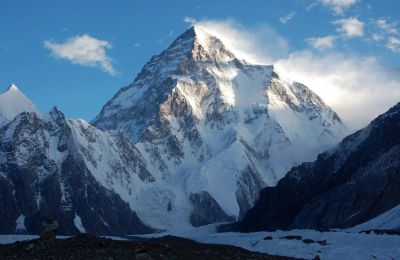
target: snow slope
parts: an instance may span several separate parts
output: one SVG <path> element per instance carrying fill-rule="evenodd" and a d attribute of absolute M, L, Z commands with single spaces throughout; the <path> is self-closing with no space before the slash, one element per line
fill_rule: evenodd
<path fill-rule="evenodd" d="M 7 90 L 0 95 L 0 127 L 11 120 L 15 117 L 22 112 L 37 112 L 37 108 L 18 88 L 15 84 L 11 84 Z"/>
<path fill-rule="evenodd" d="M 390 210 L 366 222 L 351 228 L 348 230 L 355 231 L 379 230 L 400 230 L 400 205 L 398 205 Z"/>
<path fill-rule="evenodd" d="M 255 65 L 239 59 L 218 39 L 201 27 L 193 27 L 177 38 L 168 49 L 155 56 L 147 63 L 131 85 L 123 88 L 104 106 L 101 112 L 93 121 L 93 125 L 103 130 L 123 130 L 136 145 L 156 181 L 137 195 L 134 203 L 139 216 L 147 223 L 155 227 L 168 229 L 193 224 L 192 219 L 199 219 L 193 212 L 208 212 L 211 204 L 219 207 L 228 215 L 237 218 L 242 216 L 246 210 L 253 206 L 262 187 L 274 185 L 292 167 L 304 161 L 313 161 L 318 153 L 338 143 L 346 131 L 339 117 L 314 93 L 302 84 L 283 78 L 273 66 Z M 190 198 L 194 194 L 209 194 L 209 206 L 202 204 L 202 209 L 196 208 Z M 203 218 L 201 222 L 206 223 L 221 222 L 220 215 Z"/>

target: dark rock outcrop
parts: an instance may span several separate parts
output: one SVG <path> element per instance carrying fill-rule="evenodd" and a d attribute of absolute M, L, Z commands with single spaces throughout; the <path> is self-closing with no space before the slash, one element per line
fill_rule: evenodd
<path fill-rule="evenodd" d="M 129 241 L 120 241 L 86 235 L 82 235 L 72 238 L 56 240 L 48 243 L 38 240 L 25 241 L 12 244 L 0 245 L 0 258 L 3 259 L 102 259 L 256 259 L 285 260 L 294 258 L 279 256 L 274 256 L 250 251 L 234 246 L 198 243 L 188 239 L 170 236 L 145 240 Z"/>
<path fill-rule="evenodd" d="M 190 220 L 193 226 L 197 227 L 200 226 L 218 222 L 228 222 L 235 221 L 235 218 L 226 214 L 221 208 L 218 203 L 214 200 L 208 192 L 202 191 L 203 192 L 193 193 L 189 197 L 194 207 L 194 208 L 190 216 Z"/>

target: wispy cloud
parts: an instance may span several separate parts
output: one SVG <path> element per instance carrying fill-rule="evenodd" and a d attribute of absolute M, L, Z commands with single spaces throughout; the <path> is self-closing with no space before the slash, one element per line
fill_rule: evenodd
<path fill-rule="evenodd" d="M 397 31 L 396 24 L 394 23 L 390 23 L 385 19 L 382 18 L 375 21 L 375 22 L 378 27 L 379 28 L 389 34 L 398 34 L 398 29 Z"/>
<path fill-rule="evenodd" d="M 391 51 L 396 53 L 400 53 L 400 40 L 398 36 L 399 34 L 399 29 L 397 28 L 400 22 L 398 21 L 393 21 L 389 18 L 381 18 L 377 19 L 371 19 L 370 25 L 374 25 L 370 27 L 370 40 L 371 40 L 380 45 Z"/>
<path fill-rule="evenodd" d="M 267 24 L 262 24 L 252 27 L 246 27 L 232 19 L 206 20 L 208 19 L 199 20 L 189 17 L 185 17 L 184 21 L 194 26 L 202 26 L 206 31 L 222 40 L 227 48 L 233 52 L 238 58 L 243 59 L 249 62 L 260 64 L 270 64 L 278 58 L 285 57 L 288 53 L 288 41 L 276 32 L 272 27 Z"/>
<path fill-rule="evenodd" d="M 400 53 L 400 40 L 399 38 L 391 37 L 388 40 L 387 45 L 386 43 L 386 48 L 387 48 L 392 51 L 398 53 Z"/>
<path fill-rule="evenodd" d="M 112 65 L 111 58 L 107 55 L 106 51 L 112 47 L 111 43 L 107 41 L 98 39 L 86 34 L 72 37 L 68 39 L 62 43 L 58 43 L 51 40 L 46 40 L 44 43 L 44 47 L 50 50 L 53 56 L 60 59 L 64 59 L 69 61 L 74 64 L 92 67 L 99 67 L 105 72 L 111 75 L 116 75 L 116 71 Z"/>
<path fill-rule="evenodd" d="M 382 35 L 378 33 L 374 33 L 371 35 L 371 39 L 376 42 L 379 42 L 385 39 L 386 38 Z"/>
<path fill-rule="evenodd" d="M 286 24 L 293 19 L 293 18 L 296 14 L 297 13 L 293 11 L 288 14 L 280 17 L 279 16 L 279 20 L 282 24 Z"/>
<path fill-rule="evenodd" d="M 333 22 L 334 25 L 338 25 L 337 32 L 341 33 L 344 37 L 348 38 L 352 38 L 361 37 L 364 35 L 364 26 L 365 24 L 356 17 L 349 17 L 351 18 L 341 19 L 337 20 Z"/>
<path fill-rule="evenodd" d="M 348 127 L 354 130 L 358 129 L 364 126 L 371 120 L 395 104 L 400 100 L 400 80 L 397 78 L 379 63 L 378 58 L 372 57 L 348 56 L 337 52 L 323 53 L 316 53 L 309 50 L 304 50 L 291 53 L 288 58 L 280 60 L 276 62 L 276 67 L 286 75 L 295 80 L 304 83 L 315 92 L 330 106 L 340 115 Z"/>
<path fill-rule="evenodd" d="M 350 7 L 358 2 L 358 0 L 318 0 L 321 4 L 330 8 L 333 10 L 334 14 L 339 15 L 343 15 L 345 10 L 349 9 Z"/>
<path fill-rule="evenodd" d="M 309 43 L 314 49 L 321 50 L 325 50 L 333 48 L 335 43 L 336 37 L 332 35 L 329 35 L 325 37 L 313 37 L 305 39 L 305 41 Z"/>

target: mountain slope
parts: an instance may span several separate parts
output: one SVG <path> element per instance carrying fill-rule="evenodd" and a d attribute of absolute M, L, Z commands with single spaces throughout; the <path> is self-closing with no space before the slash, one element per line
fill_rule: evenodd
<path fill-rule="evenodd" d="M 124 134 L 117 132 L 113 133 L 100 131 L 81 120 L 65 120 L 64 115 L 55 108 L 46 115 L 42 116 L 32 112 L 24 112 L 0 129 L 0 217 L 0 233 L 24 232 L 37 234 L 40 230 L 40 221 L 49 218 L 57 219 L 60 223 L 60 234 L 76 234 L 82 232 L 88 232 L 101 235 L 110 234 L 127 234 L 148 232 L 152 231 L 140 221 L 130 205 L 121 198 L 124 194 L 128 195 L 135 187 L 154 180 L 146 168 L 139 153 Z"/>
<path fill-rule="evenodd" d="M 38 112 L 35 106 L 18 88 L 15 84 L 11 84 L 7 90 L 0 95 L 0 126 L 1 126 L 10 121 L 19 114 L 23 112 Z"/>
<path fill-rule="evenodd" d="M 281 77 L 273 66 L 254 65 L 238 59 L 224 45 L 220 40 L 209 34 L 202 27 L 192 27 L 180 36 L 165 51 L 149 60 L 132 84 L 121 89 L 103 108 L 91 124 L 103 130 L 123 130 L 135 144 L 147 163 L 148 168 L 155 178 L 155 182 L 137 194 L 135 205 L 139 216 L 152 226 L 163 228 L 175 228 L 201 216 L 203 224 L 225 221 L 242 216 L 255 202 L 262 187 L 275 185 L 291 167 L 305 161 L 313 160 L 319 152 L 338 143 L 346 130 L 338 116 L 315 94 L 305 86 Z M 216 215 L 207 216 L 208 208 L 219 208 Z M 191 199 L 199 196 L 208 203 L 196 203 Z"/>
<path fill-rule="evenodd" d="M 317 160 L 312 163 L 304 163 L 293 169 L 276 186 L 263 189 L 254 208 L 249 211 L 241 222 L 235 225 L 235 229 L 248 232 L 262 230 L 300 228 L 326 229 L 333 228 L 347 228 L 367 221 L 400 204 L 400 195 L 398 191 L 400 187 L 400 103 L 375 119 L 365 128 L 347 137 L 335 148 L 319 155 Z"/>

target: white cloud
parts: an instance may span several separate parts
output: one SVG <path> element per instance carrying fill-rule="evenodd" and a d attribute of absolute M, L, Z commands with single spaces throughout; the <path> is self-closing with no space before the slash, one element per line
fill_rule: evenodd
<path fill-rule="evenodd" d="M 380 29 L 385 31 L 386 32 L 390 34 L 398 34 L 398 31 L 395 24 L 389 24 L 387 20 L 382 18 L 383 19 L 380 19 L 376 20 L 376 24 Z"/>
<path fill-rule="evenodd" d="M 355 130 L 364 126 L 370 121 L 380 114 L 384 112 L 393 105 L 400 101 L 400 79 L 394 78 L 392 74 L 380 65 L 377 59 L 373 57 L 349 57 L 339 53 L 319 54 L 306 50 L 292 53 L 288 58 L 277 61 L 276 66 L 279 71 L 293 79 L 306 85 L 319 95 L 323 100 L 337 112 L 351 130 Z"/>
<path fill-rule="evenodd" d="M 197 22 L 196 19 L 195 19 L 191 17 L 184 17 L 183 21 L 186 23 L 194 25 L 192 24 L 195 24 Z"/>
<path fill-rule="evenodd" d="M 201 26 L 208 32 L 213 35 L 222 40 L 226 47 L 234 53 L 238 58 L 243 59 L 249 62 L 260 64 L 270 64 L 276 59 L 287 56 L 288 52 L 288 41 L 277 33 L 273 28 L 266 24 L 261 25 L 249 28 L 244 27 L 244 26 L 232 19 L 212 20 L 196 20 L 190 17 L 185 17 L 184 21 L 194 26 Z"/>
<path fill-rule="evenodd" d="M 388 43 L 386 44 L 386 48 L 387 48 L 393 52 L 400 53 L 400 40 L 399 38 L 391 37 L 388 39 Z"/>
<path fill-rule="evenodd" d="M 283 24 L 287 24 L 296 14 L 297 13 L 293 11 L 288 14 L 281 17 L 279 17 L 279 21 Z"/>
<path fill-rule="evenodd" d="M 325 37 L 313 37 L 305 39 L 305 41 L 309 43 L 314 49 L 320 50 L 324 50 L 333 48 L 336 39 L 334 36 L 330 35 L 329 35 Z"/>
<path fill-rule="evenodd" d="M 345 10 L 346 10 L 350 7 L 358 2 L 358 0 L 319 0 L 319 1 L 322 5 L 330 7 L 334 12 L 337 15 L 343 15 Z"/>
<path fill-rule="evenodd" d="M 365 24 L 357 18 L 355 17 L 349 17 L 351 18 L 344 19 L 340 19 L 333 22 L 333 24 L 338 25 L 337 32 L 341 33 L 343 37 L 349 38 L 362 37 L 364 34 L 364 26 Z"/>
<path fill-rule="evenodd" d="M 383 35 L 377 33 L 373 33 L 371 36 L 372 40 L 376 41 L 377 42 L 384 40 L 384 36 L 381 36 Z"/>
<path fill-rule="evenodd" d="M 74 64 L 93 67 L 100 67 L 104 71 L 114 76 L 116 72 L 111 62 L 111 58 L 106 55 L 106 50 L 112 47 L 111 43 L 106 41 L 97 39 L 86 34 L 84 35 L 79 35 L 68 39 L 63 43 L 58 43 L 51 41 L 45 41 L 44 44 L 45 48 L 49 49 L 54 57 L 67 60 Z"/>

